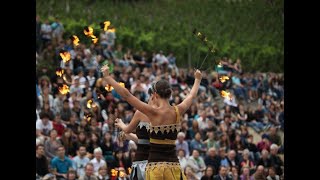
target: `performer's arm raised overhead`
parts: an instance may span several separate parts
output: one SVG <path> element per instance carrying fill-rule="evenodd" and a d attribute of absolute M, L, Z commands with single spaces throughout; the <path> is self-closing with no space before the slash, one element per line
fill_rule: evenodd
<path fill-rule="evenodd" d="M 103 77 L 109 85 L 111 85 L 115 90 L 121 97 L 122 99 L 126 101 L 144 114 L 148 116 L 149 117 L 155 117 L 157 114 L 157 109 L 141 101 L 129 92 L 126 88 L 122 87 L 110 76 L 109 75 L 109 68 L 108 66 L 104 66 L 101 70 L 103 73 Z"/>
<path fill-rule="evenodd" d="M 188 110 L 192 103 L 195 98 L 196 98 L 200 84 L 202 78 L 202 74 L 201 74 L 200 70 L 196 70 L 194 74 L 195 78 L 195 80 L 192 88 L 189 95 L 178 105 L 176 106 L 179 108 L 179 112 L 182 114 L 183 114 Z"/>

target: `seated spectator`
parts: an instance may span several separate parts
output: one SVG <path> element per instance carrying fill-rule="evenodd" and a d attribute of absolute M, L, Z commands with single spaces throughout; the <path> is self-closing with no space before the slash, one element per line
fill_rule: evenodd
<path fill-rule="evenodd" d="M 65 155 L 65 150 L 63 146 L 59 146 L 57 150 L 57 156 L 54 157 L 51 161 L 51 168 L 53 173 L 57 178 L 58 180 L 61 179 L 63 179 L 62 180 L 67 178 L 67 172 L 71 169 L 73 168 L 73 161 L 66 156 Z"/>
<path fill-rule="evenodd" d="M 187 166 L 190 166 L 198 179 L 200 179 L 203 175 L 204 170 L 205 172 L 206 166 L 202 157 L 200 157 L 199 152 L 198 150 L 194 149 L 192 153 L 192 156 L 190 156 L 187 162 Z"/>

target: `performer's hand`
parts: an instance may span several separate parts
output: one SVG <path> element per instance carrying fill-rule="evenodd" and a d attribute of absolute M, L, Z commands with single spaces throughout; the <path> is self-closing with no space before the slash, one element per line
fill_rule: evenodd
<path fill-rule="evenodd" d="M 101 68 L 101 72 L 103 73 L 103 76 L 109 76 L 109 66 L 107 64 L 105 65 Z"/>
<path fill-rule="evenodd" d="M 202 78 L 202 74 L 200 70 L 198 69 L 197 69 L 194 74 L 195 78 L 201 80 Z"/>
<path fill-rule="evenodd" d="M 124 125 L 123 121 L 119 118 L 118 118 L 116 119 L 115 120 L 115 126 L 118 128 L 122 129 L 123 125 Z"/>

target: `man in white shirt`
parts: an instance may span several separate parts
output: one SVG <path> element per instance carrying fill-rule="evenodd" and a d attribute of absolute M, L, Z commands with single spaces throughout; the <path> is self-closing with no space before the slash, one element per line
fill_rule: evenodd
<path fill-rule="evenodd" d="M 77 155 L 77 156 L 73 158 L 74 165 L 73 166 L 75 167 L 72 167 L 76 170 L 79 177 L 85 175 L 85 167 L 88 162 L 90 162 L 90 159 L 87 157 L 86 156 L 87 153 L 86 148 L 85 146 L 80 146 L 78 150 L 79 151 L 79 155 Z"/>
<path fill-rule="evenodd" d="M 95 149 L 94 150 L 94 157 L 96 157 L 89 162 L 92 163 L 94 167 L 94 174 L 97 175 L 98 175 L 98 171 L 100 167 L 105 166 L 106 166 L 106 162 L 103 160 L 102 155 L 102 151 L 100 147 L 99 147 Z"/>
<path fill-rule="evenodd" d="M 45 138 L 49 136 L 49 133 L 53 128 L 52 122 L 49 119 L 49 115 L 47 113 L 43 112 L 41 112 L 40 115 L 40 120 L 39 118 L 36 122 L 36 131 L 37 139 L 38 139 L 42 142 L 40 143 L 44 143 Z"/>

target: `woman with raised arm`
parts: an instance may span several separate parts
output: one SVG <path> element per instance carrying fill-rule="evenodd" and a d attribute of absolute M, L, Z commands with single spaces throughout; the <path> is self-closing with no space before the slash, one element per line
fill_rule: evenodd
<path fill-rule="evenodd" d="M 122 120 L 117 118 L 115 121 L 115 126 L 121 129 L 125 134 L 124 134 L 126 139 L 134 140 L 137 144 L 137 149 L 135 157 L 133 160 L 132 165 L 132 172 L 130 176 L 130 180 L 144 180 L 145 178 L 145 167 L 146 167 L 149 154 L 149 132 L 148 134 L 149 126 L 149 118 L 138 110 L 137 110 L 132 118 L 132 119 L 128 125 L 125 125 L 122 121 Z M 152 96 L 153 92 L 151 88 L 147 91 L 150 97 L 148 103 L 149 105 L 153 106 L 154 104 L 152 100 L 153 98 Z M 135 128 L 136 134 L 137 135 L 131 133 Z"/>
<path fill-rule="evenodd" d="M 154 92 L 153 97 L 157 107 L 154 107 L 141 101 L 134 96 L 126 89 L 120 86 L 109 74 L 109 70 L 108 66 L 104 66 L 101 70 L 107 83 L 112 86 L 119 95 L 126 101 L 147 116 L 150 121 L 150 129 L 149 133 L 150 137 L 150 147 L 147 167 L 146 168 L 146 180 L 153 180 L 162 179 L 171 180 L 186 179 L 186 178 L 180 166 L 179 161 L 176 155 L 175 145 L 175 141 L 177 137 L 177 133 L 179 132 L 181 127 L 180 122 L 180 114 L 183 115 L 188 109 L 197 95 L 202 76 L 201 72 L 198 70 L 194 73 L 195 79 L 194 84 L 189 95 L 181 103 L 176 106 L 171 106 L 169 103 L 169 99 L 172 91 L 169 82 L 165 80 L 160 80 L 155 83 L 152 88 Z"/>

